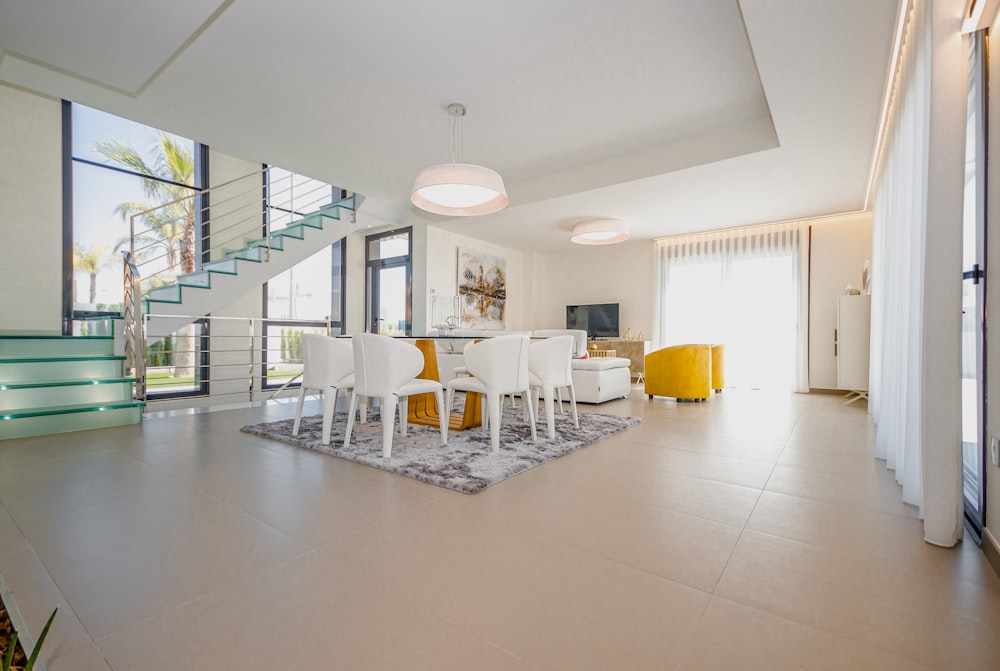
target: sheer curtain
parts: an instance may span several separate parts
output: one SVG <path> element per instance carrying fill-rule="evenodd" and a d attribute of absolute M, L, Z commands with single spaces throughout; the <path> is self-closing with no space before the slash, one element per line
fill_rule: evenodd
<path fill-rule="evenodd" d="M 726 383 L 733 386 L 802 391 L 808 391 L 807 356 L 806 228 L 801 224 L 793 223 L 713 232 L 657 240 L 657 298 L 653 343 L 656 348 L 691 342 L 722 343 L 726 346 Z"/>
<path fill-rule="evenodd" d="M 896 479 L 903 487 L 903 501 L 923 508 L 923 486 L 921 468 L 921 417 L 922 391 L 919 376 L 922 344 L 924 239 L 922 233 L 926 220 L 925 201 L 917 196 L 925 191 L 927 182 L 930 64 L 927 56 L 928 48 L 926 5 L 922 1 L 912 10 L 904 42 L 907 46 L 899 66 L 901 76 L 900 91 L 891 120 L 891 133 L 886 139 L 887 149 L 874 196 L 873 227 L 872 310 L 869 410 L 876 424 L 876 457 L 886 460 L 887 467 L 896 471 Z"/>
<path fill-rule="evenodd" d="M 876 456 L 885 460 L 902 487 L 903 500 L 919 508 L 927 541 L 950 547 L 962 536 L 959 414 L 962 190 L 965 113 L 964 64 L 967 58 L 959 33 L 961 13 L 957 2 L 911 1 L 909 9 L 880 170 L 874 185 L 873 213 L 872 316 L 869 409 L 876 424 Z"/>

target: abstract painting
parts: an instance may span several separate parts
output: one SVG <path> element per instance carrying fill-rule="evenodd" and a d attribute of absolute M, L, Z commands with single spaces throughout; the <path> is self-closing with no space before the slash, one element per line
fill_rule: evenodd
<path fill-rule="evenodd" d="M 503 329 L 505 325 L 506 283 L 506 259 L 473 250 L 458 248 L 458 291 L 461 303 L 461 324 L 463 328 Z"/>

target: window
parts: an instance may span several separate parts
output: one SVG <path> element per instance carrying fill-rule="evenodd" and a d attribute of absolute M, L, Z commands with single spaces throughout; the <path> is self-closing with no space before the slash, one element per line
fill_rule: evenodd
<path fill-rule="evenodd" d="M 760 389 L 805 391 L 806 368 L 802 267 L 804 233 L 795 225 L 775 225 L 660 240 L 659 245 L 660 266 L 659 347 L 687 343 L 723 343 L 726 348 L 726 382 L 728 386 Z"/>
<path fill-rule="evenodd" d="M 344 290 L 346 267 L 346 240 L 341 239 L 271 279 L 264 285 L 264 329 L 263 379 L 265 388 L 279 387 L 302 371 L 301 337 L 303 333 L 342 334 L 344 327 Z M 272 232 L 293 224 L 304 216 L 345 197 L 343 191 L 328 184 L 272 166 L 266 170 L 264 186 L 266 227 Z"/>
<path fill-rule="evenodd" d="M 122 251 L 132 250 L 141 269 L 144 290 L 197 268 L 202 222 L 206 217 L 195 194 L 206 186 L 207 149 L 195 141 L 74 103 L 64 102 L 65 178 L 69 191 L 64 230 L 64 305 L 66 321 L 120 312 L 123 295 Z M 204 394 L 208 391 L 207 325 L 201 320 L 161 340 L 149 343 L 148 394 L 164 396 Z M 133 215 L 160 207 L 151 215 L 132 220 Z"/>
<path fill-rule="evenodd" d="M 412 305 L 412 228 L 407 228 L 368 236 L 366 238 L 366 331 L 391 336 L 411 334 Z"/>
<path fill-rule="evenodd" d="M 122 292 L 121 251 L 131 249 L 130 220 L 132 215 L 172 201 L 194 195 L 204 184 L 204 147 L 194 141 L 77 104 L 70 106 L 72 210 L 67 247 L 72 258 L 71 301 L 73 316 L 120 311 Z M 169 206 L 146 227 L 137 220 L 136 255 L 149 262 L 142 275 L 148 276 L 158 272 L 174 275 L 195 270 L 196 252 L 187 247 L 196 236 L 187 241 L 181 233 L 186 226 L 198 230 L 194 198 L 177 205 Z"/>

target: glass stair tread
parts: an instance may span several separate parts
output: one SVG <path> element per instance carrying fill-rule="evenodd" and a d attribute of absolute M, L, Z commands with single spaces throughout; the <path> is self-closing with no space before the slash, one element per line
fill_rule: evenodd
<path fill-rule="evenodd" d="M 126 401 L 124 402 L 102 403 L 97 404 L 91 403 L 68 405 L 38 407 L 0 411 L 0 421 L 57 415 L 107 411 L 120 409 L 139 408 L 145 407 L 146 403 L 141 401 Z"/>
<path fill-rule="evenodd" d="M 71 379 L 25 383 L 0 383 L 0 391 L 7 390 L 32 389 L 40 388 L 93 385 L 134 383 L 135 377 L 121 377 L 119 378 L 101 378 L 86 380 Z"/>
<path fill-rule="evenodd" d="M 77 355 L 61 356 L 29 357 L 15 356 L 0 356 L 0 363 L 35 363 L 56 362 L 79 361 L 125 361 L 125 356 L 105 355 L 99 355 L 81 356 Z"/>
<path fill-rule="evenodd" d="M 78 339 L 93 340 L 113 340 L 114 336 L 95 335 L 89 336 L 79 336 L 75 335 L 71 336 L 42 332 L 37 333 L 25 332 L 0 331 L 0 339 L 21 340 L 74 340 Z"/>

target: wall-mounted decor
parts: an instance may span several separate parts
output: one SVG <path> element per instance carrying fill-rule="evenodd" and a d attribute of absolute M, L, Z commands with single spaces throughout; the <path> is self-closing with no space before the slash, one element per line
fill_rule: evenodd
<path fill-rule="evenodd" d="M 461 302 L 461 325 L 465 328 L 500 329 L 505 328 L 506 280 L 506 259 L 473 250 L 458 248 L 458 291 Z"/>

